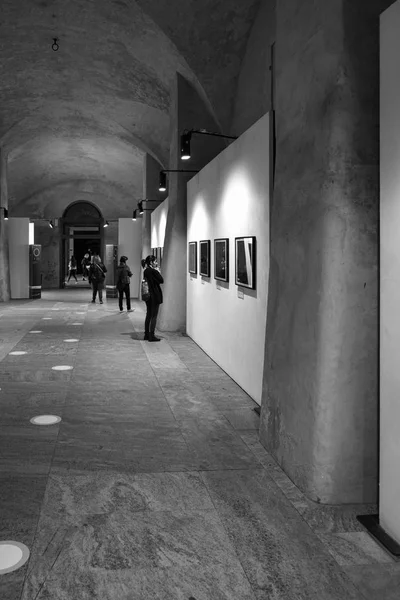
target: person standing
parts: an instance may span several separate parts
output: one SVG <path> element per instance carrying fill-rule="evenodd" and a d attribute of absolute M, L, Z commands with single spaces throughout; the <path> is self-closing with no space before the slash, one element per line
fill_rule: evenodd
<path fill-rule="evenodd" d="M 155 336 L 155 328 L 160 305 L 163 303 L 163 296 L 160 284 L 164 283 L 164 280 L 159 270 L 156 258 L 154 255 L 149 255 L 141 262 L 144 269 L 144 278 L 148 283 L 150 299 L 146 301 L 146 310 L 145 329 L 144 340 L 148 340 L 150 342 L 157 342 L 161 340 Z"/>
<path fill-rule="evenodd" d="M 77 266 L 77 262 L 74 256 L 73 254 L 70 258 L 68 266 L 68 277 L 67 282 L 69 282 L 72 275 L 75 279 L 75 282 L 78 283 L 77 277 L 76 276 Z"/>
<path fill-rule="evenodd" d="M 100 256 L 95 252 L 92 257 L 92 261 L 89 268 L 89 282 L 92 287 L 92 303 L 95 303 L 97 292 L 99 296 L 99 300 L 100 304 L 103 304 L 103 293 L 105 277 L 107 270 L 105 266 L 102 262 Z"/>
<path fill-rule="evenodd" d="M 83 279 L 81 280 L 85 281 L 88 276 L 88 267 L 90 263 L 90 258 L 88 253 L 86 253 L 83 258 L 81 262 L 83 277 Z"/>
<path fill-rule="evenodd" d="M 127 312 L 132 312 L 131 306 L 130 291 L 130 277 L 133 275 L 127 263 L 128 258 L 125 256 L 120 256 L 120 262 L 117 268 L 116 279 L 116 285 L 118 292 L 119 302 L 119 306 L 120 312 L 123 312 L 123 297 L 125 293 Z"/>

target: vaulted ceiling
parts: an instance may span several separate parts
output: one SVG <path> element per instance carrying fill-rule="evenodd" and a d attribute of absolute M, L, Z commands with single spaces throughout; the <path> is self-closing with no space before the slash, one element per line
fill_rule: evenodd
<path fill-rule="evenodd" d="M 177 71 L 194 85 L 222 127 L 229 128 L 237 80 L 248 37 L 260 0 L 101 0 L 0 0 L 0 142 L 9 158 L 8 171 L 8 189 L 10 212 L 42 213 L 64 193 L 68 196 L 101 195 L 109 200 L 141 197 L 143 152 L 149 152 L 166 167 L 168 162 L 170 90 Z M 56 36 L 60 49 L 55 53 L 51 47 Z"/>

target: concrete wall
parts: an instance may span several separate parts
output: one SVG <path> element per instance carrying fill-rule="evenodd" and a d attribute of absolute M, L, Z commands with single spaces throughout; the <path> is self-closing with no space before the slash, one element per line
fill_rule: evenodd
<path fill-rule="evenodd" d="M 132 274 L 130 286 L 131 298 L 139 298 L 139 291 L 142 272 L 140 263 L 141 259 L 142 243 L 142 229 L 141 220 L 134 221 L 130 218 L 120 218 L 118 225 L 118 257 L 124 255 L 128 257 L 128 261 L 127 262 L 131 269 Z"/>
<path fill-rule="evenodd" d="M 267 112 L 271 109 L 271 46 L 275 40 L 275 8 L 276 0 L 261 0 L 257 15 L 247 42 L 246 52 L 242 62 L 240 73 L 238 80 L 231 131 L 233 135 L 240 135 L 245 131 Z"/>
<path fill-rule="evenodd" d="M 400 205 L 399 200 L 400 188 L 400 67 L 398 59 L 400 51 L 400 2 L 396 2 L 381 16 L 381 94 L 380 111 L 381 157 L 380 235 L 380 428 L 380 524 L 388 533 L 400 543 L 400 437 L 399 433 L 400 413 L 400 311 Z"/>
<path fill-rule="evenodd" d="M 29 218 L 9 218 L 8 223 L 9 245 L 10 281 L 11 295 L 11 299 L 24 299 L 29 298 Z"/>
<path fill-rule="evenodd" d="M 374 502 L 377 498 L 377 355 L 378 339 L 377 306 L 378 283 L 377 276 L 378 161 L 379 87 L 378 69 L 379 45 L 378 13 L 374 14 L 370 3 L 314 0 L 287 0 L 277 3 L 276 58 L 276 174 L 271 217 L 271 255 L 264 381 L 260 429 L 260 439 L 295 483 L 311 498 L 324 504 Z"/>
<path fill-rule="evenodd" d="M 165 233 L 168 211 L 168 197 L 163 203 L 158 206 L 151 214 L 151 248 L 164 247 Z"/>
<path fill-rule="evenodd" d="M 257 402 L 261 402 L 268 286 L 269 258 L 269 177 L 268 173 L 269 129 L 269 114 L 258 121 L 244 134 L 204 168 L 197 177 L 188 183 L 188 218 L 187 241 L 211 240 L 211 278 L 205 278 L 187 273 L 187 334 Z M 235 284 L 235 236 L 256 236 L 256 290 L 244 290 L 243 298 L 238 297 L 238 288 Z M 229 237 L 229 283 L 214 280 L 214 239 Z"/>

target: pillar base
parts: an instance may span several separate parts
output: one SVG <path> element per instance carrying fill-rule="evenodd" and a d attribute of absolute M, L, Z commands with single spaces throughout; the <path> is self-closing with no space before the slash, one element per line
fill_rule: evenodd
<path fill-rule="evenodd" d="M 377 541 L 381 545 L 389 552 L 396 557 L 400 557 L 400 544 L 395 541 L 390 535 L 386 533 L 379 523 L 379 514 L 369 515 L 360 515 L 356 517 L 357 519 Z"/>

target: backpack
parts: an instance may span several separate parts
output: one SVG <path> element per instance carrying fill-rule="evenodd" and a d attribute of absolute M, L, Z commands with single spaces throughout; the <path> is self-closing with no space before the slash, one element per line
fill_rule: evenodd
<path fill-rule="evenodd" d="M 147 301 L 150 300 L 150 294 L 148 282 L 145 278 L 143 278 L 141 284 L 141 297 L 143 301 Z"/>

